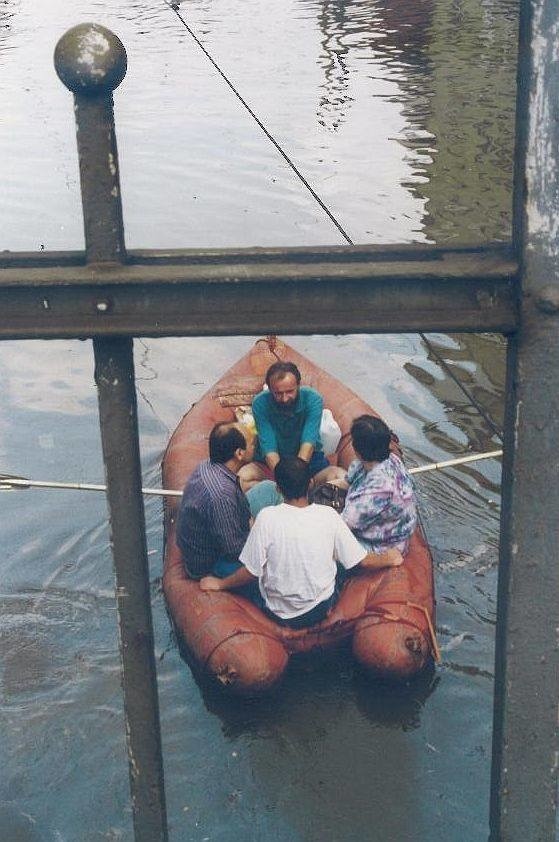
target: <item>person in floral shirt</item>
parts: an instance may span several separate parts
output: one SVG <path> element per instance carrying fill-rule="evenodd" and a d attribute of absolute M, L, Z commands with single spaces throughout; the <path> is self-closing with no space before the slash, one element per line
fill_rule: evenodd
<path fill-rule="evenodd" d="M 351 427 L 352 443 L 358 458 L 350 464 L 347 474 L 348 489 L 342 516 L 346 523 L 364 547 L 378 553 L 394 547 L 405 554 L 417 522 L 416 502 L 412 481 L 400 458 L 389 450 L 391 435 L 389 428 L 382 420 L 370 415 L 362 415 L 354 420 Z"/>
<path fill-rule="evenodd" d="M 391 548 L 398 549 L 403 555 L 407 552 L 409 541 L 417 522 L 416 502 L 412 481 L 400 458 L 390 451 L 391 432 L 383 420 L 371 415 L 362 415 L 353 421 L 350 432 L 354 449 L 359 458 L 353 461 L 346 472 L 342 467 L 332 466 L 322 471 L 316 476 L 310 495 L 317 502 L 324 502 L 335 507 L 365 549 L 379 553 Z M 339 489 L 347 489 L 347 495 L 342 509 L 342 500 L 337 493 Z M 336 492 L 335 500 L 330 501 L 330 492 Z"/>

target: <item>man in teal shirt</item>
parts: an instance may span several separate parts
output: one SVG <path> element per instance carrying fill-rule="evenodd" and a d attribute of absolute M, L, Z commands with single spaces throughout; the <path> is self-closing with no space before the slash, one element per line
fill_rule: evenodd
<path fill-rule="evenodd" d="M 320 437 L 320 429 L 323 407 L 323 398 L 314 388 L 300 385 L 301 375 L 295 363 L 279 361 L 273 364 L 268 370 L 266 376 L 267 389 L 258 394 L 253 400 L 252 409 L 259 441 L 255 453 L 256 462 L 243 468 L 239 476 L 244 487 L 248 488 L 254 483 L 266 478 L 272 478 L 274 469 L 280 458 L 286 456 L 297 456 L 309 464 L 311 476 L 330 465 L 323 453 Z"/>

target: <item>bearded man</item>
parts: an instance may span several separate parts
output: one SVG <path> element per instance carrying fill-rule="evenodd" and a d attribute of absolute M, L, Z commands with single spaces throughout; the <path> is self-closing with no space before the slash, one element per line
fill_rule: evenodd
<path fill-rule="evenodd" d="M 258 438 L 255 453 L 255 463 L 244 467 L 239 475 L 243 488 L 247 489 L 260 480 L 273 478 L 273 472 L 281 457 L 298 457 L 308 464 L 311 477 L 330 465 L 323 452 L 320 432 L 323 404 L 322 396 L 313 388 L 301 385 L 301 374 L 295 363 L 279 361 L 270 366 L 266 374 L 266 388 L 253 398 L 252 409 Z"/>

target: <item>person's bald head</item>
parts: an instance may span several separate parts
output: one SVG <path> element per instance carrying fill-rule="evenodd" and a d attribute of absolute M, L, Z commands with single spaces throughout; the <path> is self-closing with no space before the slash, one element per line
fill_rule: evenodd
<path fill-rule="evenodd" d="M 234 458 L 242 464 L 251 461 L 254 449 L 254 435 L 246 426 L 235 422 L 221 422 L 212 428 L 209 438 L 209 456 L 212 463 L 224 464 Z"/>

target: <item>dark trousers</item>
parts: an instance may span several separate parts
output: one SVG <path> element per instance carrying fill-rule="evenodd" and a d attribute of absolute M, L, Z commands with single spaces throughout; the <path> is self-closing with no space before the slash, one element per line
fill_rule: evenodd
<path fill-rule="evenodd" d="M 315 606 L 309 611 L 295 617 L 286 619 L 279 617 L 266 608 L 264 609 L 266 614 L 277 623 L 283 626 L 287 626 L 293 629 L 300 629 L 309 627 L 322 621 L 330 609 L 336 603 L 338 596 L 338 591 L 335 587 L 333 594 L 327 599 Z"/>

